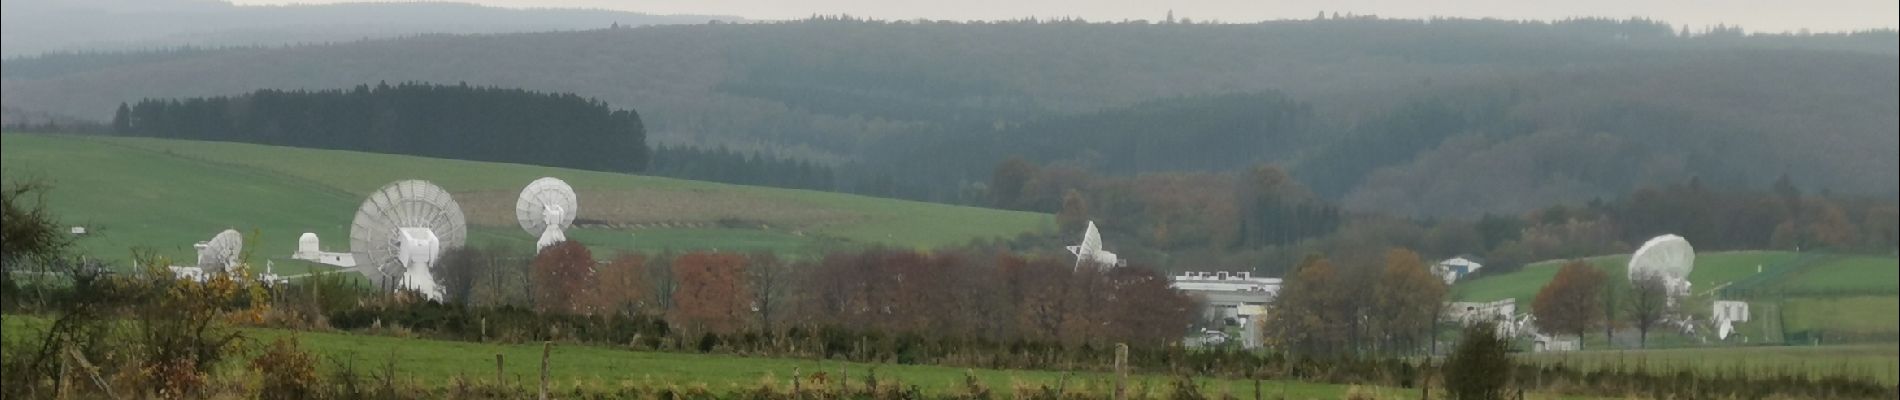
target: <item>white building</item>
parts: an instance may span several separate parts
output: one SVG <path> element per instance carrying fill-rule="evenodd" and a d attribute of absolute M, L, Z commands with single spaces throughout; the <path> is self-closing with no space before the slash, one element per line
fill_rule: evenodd
<path fill-rule="evenodd" d="M 347 268 L 356 266 L 354 254 L 346 252 L 321 252 L 320 240 L 316 234 L 305 232 L 299 238 L 298 250 L 291 255 L 293 259 L 312 261 L 324 264 Z"/>
<path fill-rule="evenodd" d="M 1432 273 L 1444 280 L 1445 284 L 1450 285 L 1463 278 L 1469 274 L 1474 273 L 1484 266 L 1471 256 L 1460 256 L 1441 261 L 1432 266 Z"/>

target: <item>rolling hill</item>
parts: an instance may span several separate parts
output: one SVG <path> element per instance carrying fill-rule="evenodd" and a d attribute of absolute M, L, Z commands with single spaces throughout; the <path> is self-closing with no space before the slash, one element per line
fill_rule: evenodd
<path fill-rule="evenodd" d="M 1325 19 L 1236 24 L 1083 23 L 1074 21 L 963 23 L 819 18 L 775 23 L 670 25 L 617 29 L 473 35 L 436 35 L 272 48 L 179 49 L 97 55 L 59 54 L 6 60 L 0 71 L 1 119 L 32 120 L 43 114 L 104 121 L 118 104 L 146 99 L 231 95 L 262 89 L 334 89 L 390 82 L 430 82 L 569 93 L 640 112 L 653 144 L 765 152 L 835 166 L 841 190 L 890 197 L 973 203 L 965 193 L 987 181 L 996 159 L 1018 154 L 1038 163 L 1082 165 L 1113 174 L 1242 169 L 1258 163 L 1281 164 L 1322 195 L 1355 210 L 1422 216 L 1469 217 L 1621 195 L 1636 187 L 1698 178 L 1717 188 L 1760 187 L 1784 173 L 1807 190 L 1891 197 L 1895 192 L 1896 37 L 1891 30 L 1844 34 L 1734 36 L 1715 33 L 1680 35 L 1668 23 L 1640 20 L 1537 21 Z"/>
<path fill-rule="evenodd" d="M 229 227 L 260 236 L 249 242 L 258 259 L 287 260 L 301 232 L 315 232 L 323 239 L 325 251 L 347 251 L 347 227 L 363 196 L 392 181 L 413 178 L 430 180 L 452 192 L 470 219 L 470 243 L 498 243 L 532 248 L 533 238 L 516 227 L 512 209 L 519 187 L 536 178 L 549 175 L 567 180 L 580 194 L 580 213 L 569 237 L 590 244 L 602 258 L 617 250 L 642 251 L 708 249 L 727 251 L 769 250 L 805 256 L 831 246 L 882 245 L 921 248 L 961 244 L 974 239 L 1003 237 L 1053 226 L 1048 215 L 884 199 L 824 192 L 764 188 L 545 167 L 214 142 L 7 133 L 0 139 L 6 179 L 40 178 L 54 185 L 47 201 L 65 224 L 90 226 L 92 234 L 79 241 L 82 253 L 111 260 L 125 260 L 133 246 L 151 247 L 173 258 L 191 256 L 191 245 Z"/>
<path fill-rule="evenodd" d="M 705 23 L 711 20 L 736 21 L 735 17 L 688 15 L 659 15 L 595 9 L 515 8 L 489 7 L 476 4 L 426 1 L 323 4 L 244 5 L 218 0 L 9 0 L 1 6 L 5 48 L 0 54 L 11 57 L 48 52 L 89 52 L 168 47 L 269 46 L 306 43 L 338 42 L 437 33 L 471 34 L 583 29 L 656 24 Z"/>

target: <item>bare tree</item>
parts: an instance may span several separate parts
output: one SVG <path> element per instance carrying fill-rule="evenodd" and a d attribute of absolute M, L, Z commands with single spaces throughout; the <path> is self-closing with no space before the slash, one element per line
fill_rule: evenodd
<path fill-rule="evenodd" d="M 775 332 L 777 322 L 782 316 L 789 290 L 789 265 L 781 261 L 770 252 L 759 252 L 751 254 L 746 273 L 752 287 L 753 307 L 758 318 L 758 327 L 766 332 Z"/>
<path fill-rule="evenodd" d="M 1639 332 L 1639 346 L 1646 347 L 1647 333 L 1664 319 L 1670 313 L 1669 284 L 1661 274 L 1641 274 L 1631 280 L 1631 289 L 1625 301 L 1627 316 Z"/>

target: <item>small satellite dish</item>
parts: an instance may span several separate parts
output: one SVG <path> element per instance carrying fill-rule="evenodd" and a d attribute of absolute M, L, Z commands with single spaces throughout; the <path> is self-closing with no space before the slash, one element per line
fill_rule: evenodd
<path fill-rule="evenodd" d="M 210 274 L 229 271 L 240 263 L 240 257 L 243 243 L 242 234 L 235 230 L 227 229 L 214 236 L 210 241 L 198 243 L 194 246 L 197 250 L 197 267 L 205 273 Z"/>
<path fill-rule="evenodd" d="M 550 177 L 543 177 L 532 182 L 524 188 L 518 199 L 516 207 L 518 224 L 529 234 L 539 236 L 537 243 L 537 251 L 546 247 L 566 240 L 564 233 L 567 228 L 571 227 L 577 213 L 577 197 L 571 186 L 561 179 Z"/>
<path fill-rule="evenodd" d="M 352 269 L 364 274 L 379 287 L 403 287 L 417 290 L 433 298 L 440 298 L 441 294 L 434 281 L 431 268 L 443 251 L 463 246 L 466 236 L 466 219 L 457 202 L 444 190 L 430 182 L 419 180 L 404 180 L 391 183 L 372 193 L 359 208 L 352 223 L 350 248 L 355 264 Z"/>

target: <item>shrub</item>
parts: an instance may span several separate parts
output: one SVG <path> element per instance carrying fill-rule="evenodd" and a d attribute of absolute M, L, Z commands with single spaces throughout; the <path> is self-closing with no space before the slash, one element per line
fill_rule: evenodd
<path fill-rule="evenodd" d="M 304 399 L 313 397 L 318 380 L 315 357 L 300 348 L 298 339 L 292 337 L 276 340 L 266 346 L 261 354 L 251 360 L 250 367 L 262 375 L 263 381 L 258 397 L 262 399 Z"/>
<path fill-rule="evenodd" d="M 1513 368 L 1508 352 L 1508 342 L 1495 334 L 1495 326 L 1490 323 L 1477 323 L 1465 328 L 1458 346 L 1446 361 L 1444 376 L 1446 389 L 1454 400 L 1494 400 L 1507 398 L 1507 386 L 1511 379 Z"/>

